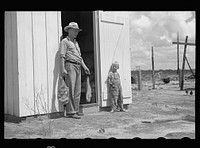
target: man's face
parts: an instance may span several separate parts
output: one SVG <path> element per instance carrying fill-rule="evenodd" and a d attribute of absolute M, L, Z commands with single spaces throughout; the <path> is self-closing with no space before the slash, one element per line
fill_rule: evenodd
<path fill-rule="evenodd" d="M 73 37 L 74 38 L 76 38 L 79 32 L 79 30 L 77 29 L 70 28 L 68 31 L 69 35 Z"/>

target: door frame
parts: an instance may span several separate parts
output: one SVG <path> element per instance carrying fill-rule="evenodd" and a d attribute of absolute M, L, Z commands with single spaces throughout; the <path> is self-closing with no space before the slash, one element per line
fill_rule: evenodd
<path fill-rule="evenodd" d="M 93 19 L 92 17 L 93 21 L 93 37 L 94 45 L 93 43 L 94 53 L 94 62 L 95 78 L 95 91 L 96 103 L 88 104 L 81 104 L 80 107 L 83 108 L 94 106 L 98 106 L 100 111 L 102 96 L 103 98 L 103 94 L 101 94 L 101 68 L 100 51 L 100 45 L 99 38 L 100 40 L 99 25 L 99 20 L 100 22 L 99 15 L 100 11 L 92 11 Z"/>
<path fill-rule="evenodd" d="M 94 59 L 95 77 L 95 85 L 96 97 L 97 105 L 100 106 L 102 98 L 101 89 L 101 68 L 100 64 L 101 66 L 100 53 L 100 46 L 99 37 L 100 39 L 99 32 L 99 11 L 93 11 L 93 25 L 94 29 L 93 33 L 94 47 L 94 57 L 95 61 Z"/>

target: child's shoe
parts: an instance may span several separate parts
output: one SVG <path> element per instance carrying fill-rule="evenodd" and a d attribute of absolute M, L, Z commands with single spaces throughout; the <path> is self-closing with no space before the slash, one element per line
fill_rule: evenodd
<path fill-rule="evenodd" d="M 122 112 L 127 112 L 127 110 L 123 109 L 119 110 Z"/>
<path fill-rule="evenodd" d="M 109 112 L 113 113 L 115 111 L 113 109 Z"/>

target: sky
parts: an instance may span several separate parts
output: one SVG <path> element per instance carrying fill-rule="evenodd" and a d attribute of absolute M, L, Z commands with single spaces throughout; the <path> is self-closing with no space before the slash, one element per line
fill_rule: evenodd
<path fill-rule="evenodd" d="M 135 70 L 136 66 L 140 66 L 140 69 L 145 70 L 152 70 L 152 55 L 151 51 L 153 46 L 154 54 L 154 70 L 165 69 L 177 69 L 177 45 L 171 43 L 177 41 L 177 32 L 179 32 L 179 41 L 184 42 L 187 35 L 188 37 L 188 43 L 195 43 L 196 35 L 196 20 L 195 11 L 133 11 L 129 12 L 130 26 L 130 36 L 131 58 L 131 70 Z M 195 70 L 195 46 L 187 46 L 187 50 L 186 55 L 190 65 Z M 182 69 L 182 63 L 183 57 L 184 45 L 179 45 L 179 68 Z M 185 69 L 189 69 L 187 62 L 185 65 Z"/>

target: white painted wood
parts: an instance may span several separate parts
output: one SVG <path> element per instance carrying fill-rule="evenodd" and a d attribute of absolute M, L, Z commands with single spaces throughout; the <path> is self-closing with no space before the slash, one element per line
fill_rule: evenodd
<path fill-rule="evenodd" d="M 62 32 L 61 17 L 61 11 L 58 11 L 57 14 L 57 20 L 58 26 L 57 24 L 58 30 L 58 40 L 60 44 L 60 37 L 62 36 Z M 55 91 L 56 97 L 56 104 L 58 104 L 57 110 L 59 111 L 63 111 L 64 110 L 63 106 L 64 105 L 60 103 L 57 98 L 58 86 L 58 80 L 57 78 L 55 89 L 56 87 Z M 59 49 L 58 50 L 56 53 L 56 59 L 55 57 L 56 61 L 56 64 L 55 64 L 58 69 L 56 69 L 55 73 L 59 72 L 60 74 L 60 67 L 61 63 L 60 65 Z M 52 111 L 53 113 L 53 110 Z"/>
<path fill-rule="evenodd" d="M 6 34 L 5 33 L 6 45 L 6 55 L 7 57 L 5 58 L 7 67 L 6 68 L 6 77 L 7 85 L 6 91 L 7 91 L 6 95 L 7 103 L 7 113 L 9 114 L 16 115 L 19 113 L 14 111 L 16 111 L 16 107 L 14 103 L 14 99 L 18 99 L 18 96 L 16 96 L 16 72 L 13 71 L 17 69 L 15 67 L 17 62 L 16 61 L 16 56 L 14 50 L 16 50 L 16 31 L 14 27 L 14 24 L 16 24 L 16 18 L 15 20 L 16 13 L 14 12 L 5 12 L 6 22 L 5 30 Z"/>
<path fill-rule="evenodd" d="M 95 74 L 96 74 L 95 77 L 95 83 L 96 81 L 95 85 L 96 95 L 98 106 L 100 106 L 102 101 L 101 96 L 101 87 L 100 83 L 101 85 L 100 79 L 101 75 L 100 70 L 101 72 L 100 61 L 100 51 L 99 34 L 99 29 L 100 19 L 98 19 L 99 17 L 99 11 L 94 11 L 93 14 L 93 25 L 94 29 L 93 33 L 94 41 L 94 60 L 95 58 L 94 62 Z"/>
<path fill-rule="evenodd" d="M 40 113 L 45 113 L 40 101 L 42 101 L 42 103 L 49 112 L 55 112 L 63 110 L 57 99 L 57 88 L 58 76 L 60 68 L 58 52 L 58 46 L 62 32 L 61 25 L 61 12 L 11 12 L 9 13 L 5 13 L 5 51 L 6 49 L 5 56 L 5 86 L 4 107 L 5 105 L 4 112 L 14 115 L 25 116 L 35 114 L 33 110 L 37 111 L 37 105 L 38 105 Z M 99 12 L 100 16 L 99 23 L 95 25 L 95 46 L 98 47 L 95 55 L 98 60 L 95 65 L 100 67 L 99 71 L 97 85 L 100 79 L 100 86 L 97 91 L 100 91 L 97 93 L 101 98 L 99 106 L 109 106 L 109 100 L 107 94 L 107 90 L 106 81 L 110 67 L 113 61 L 117 60 L 120 64 L 119 72 L 121 77 L 123 88 L 123 93 L 126 99 L 124 99 L 124 103 L 131 103 L 130 88 L 130 63 L 129 42 L 127 39 L 129 38 L 127 22 L 129 22 L 124 17 L 115 15 L 107 12 Z M 41 97 L 41 100 L 36 101 L 36 97 Z M 43 89 L 41 94 L 36 95 L 41 91 L 41 86 Z M 27 101 L 30 108 L 27 108 Z"/>
<path fill-rule="evenodd" d="M 31 12 L 25 11 L 27 12 L 17 12 L 17 20 L 18 40 L 18 56 L 19 84 L 19 104 L 20 116 L 34 115 L 34 92 L 33 83 L 34 85 L 33 78 L 33 50 L 33 43 L 32 34 L 33 36 L 32 27 Z"/>
<path fill-rule="evenodd" d="M 59 104 L 61 102 L 58 102 L 57 97 L 57 87 L 59 75 L 60 66 L 59 61 L 59 45 L 60 39 L 59 41 L 61 34 L 58 33 L 61 31 L 61 23 L 59 22 L 61 17 L 58 13 L 59 12 L 46 12 L 46 24 L 47 42 L 47 48 L 48 74 L 48 96 L 49 100 L 48 101 L 49 111 L 52 112 L 58 112 L 63 105 Z M 56 21 L 51 21 L 54 20 Z"/>
<path fill-rule="evenodd" d="M 4 76 L 5 74 L 4 85 L 5 89 L 4 90 L 5 93 L 4 98 L 4 113 L 20 116 L 26 116 L 36 114 L 38 113 L 37 107 L 39 107 L 39 113 L 55 112 L 62 110 L 62 105 L 60 105 L 57 99 L 57 83 L 59 71 L 59 58 L 58 51 L 59 47 L 60 37 L 62 33 L 61 22 L 61 12 L 27 12 L 29 11 L 24 12 L 6 12 L 5 15 L 5 64 L 5 69 Z M 51 108 L 54 104 L 54 110 Z"/>
<path fill-rule="evenodd" d="M 62 31 L 61 18 L 61 11 L 58 11 L 57 13 L 57 17 L 58 27 L 57 25 L 58 29 L 58 36 L 60 42 L 60 38 L 62 35 Z"/>
<path fill-rule="evenodd" d="M 12 32 L 12 58 L 13 58 L 12 60 L 13 64 L 12 62 L 13 68 L 12 66 L 13 70 L 13 88 L 14 86 L 13 93 L 14 93 L 13 100 L 13 109 L 14 115 L 19 116 L 19 91 L 18 74 L 18 48 L 17 44 L 18 46 L 17 39 L 17 13 L 15 12 L 13 12 L 11 16 L 12 20 L 11 28 Z"/>
<path fill-rule="evenodd" d="M 18 70 L 17 43 L 17 33 L 16 24 L 17 26 L 16 12 L 5 12 L 5 48 L 6 52 L 5 57 L 5 66 L 6 64 L 5 71 L 5 76 L 6 74 L 5 80 L 6 84 L 5 85 L 5 96 L 4 96 L 6 108 L 5 113 L 14 115 L 18 116 L 19 114 L 19 104 L 18 93 L 19 95 L 18 88 Z"/>
<path fill-rule="evenodd" d="M 121 78 L 123 94 L 126 99 L 124 99 L 124 104 L 133 102 L 132 101 L 130 90 L 131 90 L 130 62 L 129 39 L 128 28 L 129 30 L 127 23 L 128 23 L 127 18 L 119 15 L 117 15 L 112 12 L 99 12 L 99 38 L 100 46 L 99 44 L 100 50 L 100 62 L 101 66 L 100 70 L 101 88 L 101 101 L 100 106 L 109 106 L 110 104 L 110 100 L 107 91 L 107 79 L 111 64 L 115 61 L 119 61 L 120 68 L 118 71 L 120 75 Z M 130 78 L 126 78 L 126 77 L 130 77 Z"/>
<path fill-rule="evenodd" d="M 7 94 L 8 88 L 8 81 L 7 74 L 8 76 L 7 72 L 8 64 L 7 65 L 8 55 L 8 34 L 9 30 L 8 32 L 9 28 L 8 30 L 9 18 L 9 13 L 7 12 L 5 12 L 4 17 L 5 17 L 4 28 L 4 33 L 5 35 L 4 46 L 5 44 L 4 49 L 4 113 L 6 113 L 7 115 L 8 111 L 8 92 Z"/>
<path fill-rule="evenodd" d="M 12 58 L 13 60 L 12 55 L 12 32 L 11 28 L 12 28 L 11 26 L 12 20 L 11 18 L 12 12 L 5 12 L 6 22 L 7 22 L 5 27 L 6 35 L 5 33 L 6 45 L 6 49 L 5 49 L 7 54 L 5 55 L 7 55 L 6 60 L 6 66 L 7 64 L 6 70 L 7 80 L 6 78 L 7 84 L 7 86 L 6 91 L 7 91 L 6 95 L 7 103 L 7 112 L 5 113 L 9 114 L 13 114 L 13 99 L 14 95 L 13 90 L 14 89 L 13 86 L 13 69 Z"/>
<path fill-rule="evenodd" d="M 54 55 L 55 57 L 55 68 L 56 66 L 54 73 L 55 71 L 55 75 L 60 74 L 60 67 L 61 63 L 60 65 L 59 49 L 60 39 L 62 35 L 62 31 L 61 18 L 61 11 L 58 11 L 57 14 L 57 22 L 58 34 L 57 32 L 58 38 L 58 48 L 56 52 L 56 55 Z M 62 111 L 64 110 L 63 106 L 64 105 L 60 103 L 57 98 L 58 86 L 58 77 L 55 84 L 55 97 L 56 97 L 55 101 L 57 109 L 56 111 Z M 54 112 L 53 109 L 54 108 L 51 108 L 51 112 Z"/>
<path fill-rule="evenodd" d="M 123 70 L 121 82 L 122 82 L 123 93 L 124 101 L 123 99 L 124 104 L 127 104 L 132 103 L 132 98 L 131 81 L 131 67 L 130 60 L 131 62 L 130 57 L 130 48 L 129 31 L 129 22 L 128 18 L 125 18 L 124 33 L 122 37 L 123 38 L 123 42 L 122 46 L 123 44 L 122 50 L 123 48 L 123 55 L 122 53 L 123 61 L 122 66 L 121 66 Z"/>
<path fill-rule="evenodd" d="M 35 103 L 35 108 L 36 112 L 42 114 L 42 113 L 46 113 L 47 105 L 47 65 L 46 40 L 46 28 L 45 19 L 45 12 L 34 12 L 36 11 L 32 12 L 33 22 L 33 35 L 34 55 L 33 63 L 34 61 L 33 71 L 34 69 L 34 83 Z"/>

